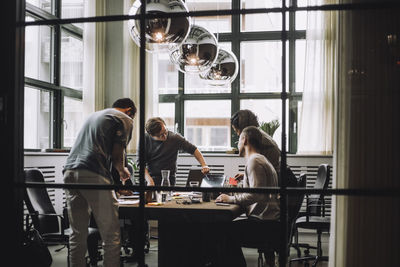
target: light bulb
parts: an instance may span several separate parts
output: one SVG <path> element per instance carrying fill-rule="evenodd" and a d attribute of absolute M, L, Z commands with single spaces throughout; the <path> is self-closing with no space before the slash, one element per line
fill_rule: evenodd
<path fill-rule="evenodd" d="M 172 51 L 181 45 L 189 33 L 191 26 L 191 17 L 174 17 L 172 18 L 162 18 L 146 19 L 145 32 L 146 44 L 145 48 L 147 52 L 153 52 Z M 146 14 L 161 15 L 171 12 L 187 12 L 189 11 L 185 3 L 181 0 L 146 0 Z M 133 19 L 128 21 L 128 26 L 131 38 L 140 47 L 140 19 L 134 20 Z M 129 15 L 139 15 L 141 11 L 141 0 L 136 0 L 130 9 Z"/>
<path fill-rule="evenodd" d="M 197 25 L 193 25 L 189 34 L 185 41 L 178 48 L 171 52 L 170 57 L 171 61 L 176 64 L 179 70 L 184 73 L 199 73 L 208 70 L 216 59 L 218 54 L 218 44 L 217 40 L 213 34 L 206 29 L 202 27 Z"/>
<path fill-rule="evenodd" d="M 237 59 L 235 55 L 231 52 L 223 49 L 219 49 L 218 57 L 217 58 L 208 71 L 199 74 L 200 78 L 206 81 L 208 85 L 217 86 L 226 86 L 230 84 L 237 76 L 239 67 Z"/>

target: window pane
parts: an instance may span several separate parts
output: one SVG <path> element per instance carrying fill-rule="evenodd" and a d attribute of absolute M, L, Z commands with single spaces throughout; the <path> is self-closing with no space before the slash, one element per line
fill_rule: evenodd
<path fill-rule="evenodd" d="M 77 18 L 84 17 L 84 1 L 82 0 L 62 0 L 62 18 Z M 79 24 L 72 24 L 78 27 L 83 28 L 83 24 L 81 23 L 77 23 Z"/>
<path fill-rule="evenodd" d="M 25 87 L 24 116 L 24 148 L 29 149 L 44 149 L 52 147 L 51 142 L 51 96 L 50 92 L 34 89 L 29 87 Z"/>
<path fill-rule="evenodd" d="M 159 94 L 178 94 L 178 70 L 174 64 L 171 61 L 168 53 L 158 53 L 156 54 L 152 54 L 150 58 L 150 63 L 155 62 L 153 65 L 153 72 L 151 73 L 153 82 L 157 80 L 158 84 L 153 84 L 153 88 L 158 88 Z M 157 74 L 156 78 L 154 74 Z"/>
<path fill-rule="evenodd" d="M 72 147 L 76 137 L 83 123 L 83 101 L 78 99 L 68 97 L 64 97 L 64 140 L 63 147 Z"/>
<path fill-rule="evenodd" d="M 264 13 L 260 14 L 241 15 L 241 31 L 277 31 L 281 30 L 282 26 L 282 17 L 281 13 Z M 245 9 L 268 8 L 281 7 L 281 1 L 270 1 L 248 0 L 241 0 L 241 8 Z"/>
<path fill-rule="evenodd" d="M 51 50 L 52 43 L 51 36 L 52 28 L 47 26 L 30 26 L 25 28 L 25 76 L 32 78 L 37 79 L 48 82 L 51 82 Z M 33 17 L 26 17 L 26 21 L 34 21 Z"/>
<path fill-rule="evenodd" d="M 296 92 L 303 92 L 304 84 L 304 79 L 305 59 L 305 55 L 306 41 L 304 40 L 297 40 L 296 43 L 296 86 L 295 88 Z"/>
<path fill-rule="evenodd" d="M 40 8 L 50 13 L 51 13 L 52 0 L 26 0 L 26 3 L 28 3 Z"/>
<path fill-rule="evenodd" d="M 279 99 L 246 99 L 240 101 L 240 109 L 248 109 L 254 112 L 257 116 L 260 124 L 263 122 L 269 122 L 273 120 L 278 120 L 281 125 L 282 123 L 282 101 Z M 280 125 L 272 136 L 274 140 L 275 140 L 279 147 L 281 147 L 281 130 L 282 128 Z M 288 127 L 285 128 L 288 129 Z"/>
<path fill-rule="evenodd" d="M 198 74 L 185 74 L 185 94 L 196 94 L 217 93 L 230 93 L 231 91 L 231 86 L 230 84 L 226 86 L 221 87 L 208 85 L 204 80 L 200 78 Z M 219 47 L 229 51 L 231 51 L 231 43 L 229 42 L 221 42 L 220 44 L 219 42 Z"/>
<path fill-rule="evenodd" d="M 158 108 L 159 109 L 158 112 L 159 116 L 163 118 L 166 124 L 167 129 L 174 132 L 176 131 L 175 126 L 175 103 L 159 103 Z"/>
<path fill-rule="evenodd" d="M 83 42 L 65 31 L 62 31 L 61 54 L 61 85 L 64 86 L 79 90 L 82 90 L 83 78 Z"/>
<path fill-rule="evenodd" d="M 184 128 L 185 136 L 188 140 L 197 146 L 200 150 L 215 151 L 224 151 L 230 148 L 230 127 L 231 105 L 231 100 L 198 100 L 196 101 L 185 101 L 185 124 Z"/>
<path fill-rule="evenodd" d="M 281 91 L 281 73 L 282 47 L 280 41 L 260 41 L 256 42 L 241 42 L 241 57 L 240 61 L 241 81 L 241 92 L 274 92 Z"/>
<path fill-rule="evenodd" d="M 307 12 L 305 11 L 298 11 L 300 12 L 296 12 L 296 30 L 306 30 L 307 20 Z"/>
<path fill-rule="evenodd" d="M 231 32 L 231 16 L 203 16 L 201 17 L 192 17 L 194 24 L 204 27 L 213 33 Z M 187 0 L 186 3 L 190 11 L 220 10 L 231 9 L 231 0 Z"/>

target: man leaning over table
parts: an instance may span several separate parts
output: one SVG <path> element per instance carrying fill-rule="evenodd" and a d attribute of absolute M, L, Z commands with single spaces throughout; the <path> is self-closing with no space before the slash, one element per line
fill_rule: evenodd
<path fill-rule="evenodd" d="M 210 169 L 207 165 L 201 153 L 196 146 L 192 144 L 179 134 L 166 129 L 165 121 L 159 117 L 155 117 L 150 119 L 146 122 L 145 129 L 146 130 L 145 137 L 145 178 L 148 185 L 161 185 L 161 170 L 170 170 L 170 182 L 171 186 L 175 185 L 175 176 L 177 168 L 177 162 L 178 152 L 181 150 L 193 155 L 202 167 L 202 173 L 208 173 Z M 138 166 L 140 163 L 140 159 L 138 156 L 137 160 Z"/>
<path fill-rule="evenodd" d="M 111 164 L 116 168 L 119 178 L 123 181 L 129 179 L 130 173 L 124 164 L 125 149 L 130 140 L 133 127 L 133 119 L 137 110 L 133 101 L 128 98 L 121 98 L 114 102 L 112 108 L 105 109 L 91 114 L 82 127 L 70 152 L 63 171 L 65 183 L 90 184 L 113 184 L 113 179 L 110 172 Z M 87 240 L 90 210 L 92 212 L 98 227 L 103 242 L 104 256 L 103 267 L 112 267 L 120 265 L 120 226 L 118 216 L 117 202 L 111 190 L 66 189 L 66 200 L 68 208 L 69 220 L 72 231 L 69 241 L 71 253 L 70 258 L 72 267 L 82 267 L 86 266 L 85 256 L 87 248 Z"/>
<path fill-rule="evenodd" d="M 264 222 L 269 221 L 274 221 L 278 220 L 280 215 L 279 202 L 275 194 L 245 193 L 236 193 L 231 196 L 226 194 L 222 194 L 216 198 L 216 202 L 221 202 L 232 203 L 240 205 L 245 211 L 247 218 L 243 219 L 234 220 L 231 233 L 238 246 L 258 237 L 263 236 L 273 235 L 275 231 L 266 227 Z M 262 146 L 262 134 L 258 128 L 254 126 L 244 128 L 240 135 L 238 146 L 240 156 L 245 156 L 246 162 L 243 183 L 243 187 L 255 188 L 260 187 L 278 187 L 278 182 L 277 174 L 271 163 L 264 156 L 259 153 Z M 274 267 L 274 255 L 272 250 L 267 256 L 267 264 Z M 234 250 L 239 252 L 240 261 L 244 262 L 243 266 L 245 266 L 245 262 L 243 254 L 241 250 Z"/>

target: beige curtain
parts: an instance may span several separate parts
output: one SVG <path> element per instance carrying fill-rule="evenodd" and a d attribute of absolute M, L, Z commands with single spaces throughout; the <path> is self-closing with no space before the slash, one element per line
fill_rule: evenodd
<path fill-rule="evenodd" d="M 105 23 L 84 23 L 83 36 L 84 53 L 83 68 L 83 103 L 84 119 L 90 114 L 96 111 L 103 109 L 105 105 L 105 46 L 106 40 L 105 27 Z M 105 0 L 90 0 L 85 2 L 84 11 L 85 9 L 85 17 L 103 16 L 105 13 Z"/>
<path fill-rule="evenodd" d="M 304 83 L 302 107 L 299 125 L 298 146 L 298 154 L 332 154 L 333 150 L 334 112 L 335 101 L 334 96 L 336 86 L 337 68 L 337 14 L 334 12 L 314 12 L 307 13 L 306 46 L 306 56 L 304 70 Z M 328 4 L 334 4 L 336 0 L 308 0 L 308 5 L 312 6 Z"/>
<path fill-rule="evenodd" d="M 124 96 L 129 97 L 134 101 L 139 111 L 140 107 L 143 103 L 139 103 L 140 91 L 140 49 L 133 41 L 130 36 L 127 22 L 125 20 L 123 34 L 124 32 L 124 56 L 125 62 L 123 63 L 124 91 Z M 157 54 L 146 53 L 146 67 L 145 96 L 145 116 L 146 120 L 151 117 L 158 115 L 158 99 Z M 139 135 L 139 113 L 138 111 L 134 123 L 134 130 L 132 135 L 132 139 L 128 148 L 128 153 L 136 153 Z M 130 0 L 124 0 L 124 14 L 128 14 L 131 7 L 134 1 Z"/>

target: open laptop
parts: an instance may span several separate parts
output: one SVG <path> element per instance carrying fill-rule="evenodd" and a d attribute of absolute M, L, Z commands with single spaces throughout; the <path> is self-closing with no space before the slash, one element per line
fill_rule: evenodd
<path fill-rule="evenodd" d="M 201 186 L 202 187 L 223 187 L 225 182 L 226 176 L 222 174 L 208 174 L 202 179 Z"/>
<path fill-rule="evenodd" d="M 194 168 L 189 170 L 188 178 L 186 183 L 186 187 L 190 187 L 190 182 L 195 181 L 197 181 L 199 185 L 201 184 L 203 179 L 204 175 L 201 170 L 200 168 Z"/>

